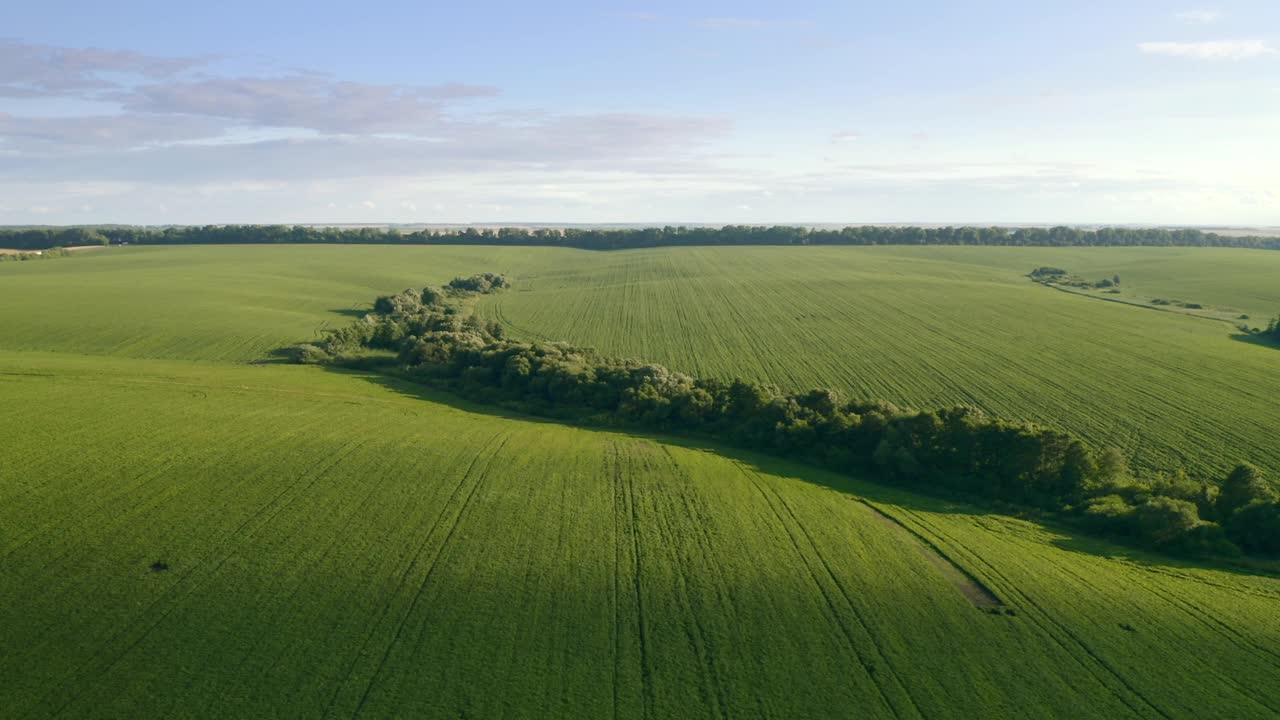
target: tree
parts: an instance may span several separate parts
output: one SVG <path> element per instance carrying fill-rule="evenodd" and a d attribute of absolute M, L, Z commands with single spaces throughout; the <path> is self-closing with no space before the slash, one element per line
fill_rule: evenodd
<path fill-rule="evenodd" d="M 1195 504 L 1187 501 L 1158 496 L 1151 498 L 1137 508 L 1135 515 L 1140 530 L 1144 538 L 1156 544 L 1167 544 L 1178 540 L 1201 523 Z"/>
<path fill-rule="evenodd" d="M 1241 463 L 1226 477 L 1216 503 L 1218 515 L 1224 521 L 1237 510 L 1255 502 L 1276 502 L 1276 491 L 1266 482 L 1260 469 L 1248 463 Z"/>
<path fill-rule="evenodd" d="M 1113 284 L 1117 286 L 1121 284 L 1121 279 L 1119 275 L 1115 273 L 1112 280 Z"/>
<path fill-rule="evenodd" d="M 1280 503 L 1256 501 L 1236 511 L 1227 521 L 1226 530 L 1229 538 L 1247 552 L 1271 554 L 1280 554 Z"/>
<path fill-rule="evenodd" d="M 1100 530 L 1109 531 L 1129 532 L 1131 527 L 1135 509 L 1121 496 L 1113 494 L 1090 499 L 1084 511 L 1084 517 L 1091 525 Z"/>

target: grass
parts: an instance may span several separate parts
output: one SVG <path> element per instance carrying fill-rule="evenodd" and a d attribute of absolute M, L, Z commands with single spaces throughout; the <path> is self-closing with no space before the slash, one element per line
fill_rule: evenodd
<path fill-rule="evenodd" d="M 657 277 L 662 255 L 421 248 L 142 248 L 1 269 L 0 275 L 0 596 L 0 715 L 7 717 L 565 717 L 600 718 L 860 717 L 1265 718 L 1280 712 L 1280 580 L 1137 553 L 1073 534 L 725 448 L 529 421 L 372 376 L 277 364 L 251 364 L 379 292 L 489 269 L 517 271 L 528 283 L 493 309 L 511 315 L 526 300 L 536 313 L 561 276 L 612 302 L 617 291 L 596 274 L 635 276 L 630 301 L 678 294 L 680 285 Z M 1016 283 L 998 268 L 889 253 L 869 253 L 836 267 L 846 279 L 819 281 L 831 294 L 847 283 L 904 305 L 914 296 L 898 286 L 985 289 L 1011 313 Z M 807 256 L 752 256 L 740 262 L 694 251 L 672 254 L 671 267 L 706 298 L 735 288 L 708 280 L 702 261 L 722 262 L 735 273 L 770 263 L 736 298 L 804 297 L 798 275 L 819 272 Z M 979 609 L 956 586 L 962 572 L 994 591 L 1013 616 Z M 1053 316 L 1104 312 L 1098 303 L 1031 286 L 1023 297 L 1073 303 Z M 698 313 L 738 307 L 750 320 L 765 312 L 727 301 L 687 306 L 676 327 L 701 327 Z M 953 573 L 922 549 L 926 542 L 956 565 Z M 839 313 L 839 303 L 814 303 L 813 313 Z M 715 344 L 698 337 L 707 361 L 718 357 Z M 897 277 L 878 285 L 876 264 Z"/>
<path fill-rule="evenodd" d="M 1145 470 L 1182 465 L 1195 474 L 1221 477 L 1236 461 L 1252 460 L 1280 477 L 1280 447 L 1273 442 L 1273 428 L 1280 426 L 1280 408 L 1272 400 L 1280 390 L 1274 349 L 1233 339 L 1229 325 L 1055 292 L 1023 277 L 1033 267 L 1049 264 L 1092 273 L 1083 258 L 1094 252 L 1093 267 L 1117 267 L 1133 286 L 1148 282 L 1136 269 L 1144 257 L 1160 268 L 1164 283 L 1179 275 L 1201 278 L 1198 291 L 1177 294 L 1216 302 L 1254 295 L 1253 304 L 1280 307 L 1280 287 L 1257 272 L 1236 278 L 1234 272 L 1246 261 L 1280 274 L 1280 253 L 1170 249 L 900 248 L 692 248 L 616 253 L 527 272 L 516 281 L 524 291 L 487 299 L 480 309 L 526 339 L 563 339 L 705 376 L 742 376 L 796 390 L 835 386 L 853 397 L 885 399 L 916 408 L 970 403 L 1004 417 L 1032 420 L 1076 433 L 1098 447 L 1121 447 Z"/>
<path fill-rule="evenodd" d="M 1205 717 L 1263 717 L 1280 706 L 1280 689 L 1265 680 L 1280 671 L 1277 581 L 1147 559 L 1109 559 L 1112 547 L 1088 545 L 1023 522 L 993 517 L 758 457 L 501 417 L 419 398 L 415 391 L 315 369 L 0 353 L 2 467 L 23 469 L 0 482 L 0 640 L 0 704 L 16 717 L 268 716 L 843 717 L 851 707 L 867 717 L 970 717 L 1002 712 L 1029 717 L 1156 717 L 1213 702 Z M 922 533 L 996 591 L 1018 614 L 994 616 L 972 606 L 906 533 L 876 521 L 860 496 Z"/>

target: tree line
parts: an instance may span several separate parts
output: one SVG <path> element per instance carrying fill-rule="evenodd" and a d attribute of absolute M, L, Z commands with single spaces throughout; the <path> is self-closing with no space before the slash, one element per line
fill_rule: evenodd
<path fill-rule="evenodd" d="M 110 244 L 113 240 L 97 228 L 85 227 L 41 227 L 39 228 L 0 228 L 0 248 L 19 250 L 43 250 L 55 248 L 102 245 Z"/>
<path fill-rule="evenodd" d="M 753 245 L 971 245 L 1063 247 L 1086 246 L 1160 246 L 1280 249 L 1280 238 L 1219 235 L 1190 229 L 1132 228 L 1082 229 L 1062 226 L 1053 228 L 858 226 L 830 229 L 789 226 L 660 227 L 625 229 L 589 228 L 499 228 L 427 229 L 409 232 L 378 228 L 344 228 L 272 225 L 213 225 L 160 227 L 110 226 L 0 229 L 0 247 L 31 249 L 106 243 L 117 244 L 271 244 L 278 243 L 550 246 L 597 250 L 682 246 Z"/>
<path fill-rule="evenodd" d="M 695 378 L 655 364 L 609 357 L 564 343 L 524 343 L 507 338 L 500 324 L 485 323 L 466 311 L 470 298 L 510 287 L 505 276 L 488 274 L 377 298 L 373 312 L 294 350 L 297 362 L 393 369 L 402 376 L 479 401 L 570 421 L 700 435 L 847 473 L 872 472 L 892 483 L 921 490 L 974 497 L 1071 516 L 1094 529 L 1166 550 L 1222 556 L 1242 553 L 1280 556 L 1280 503 L 1258 468 L 1243 463 L 1219 482 L 1196 481 L 1179 468 L 1148 478 L 1135 478 L 1119 450 L 1095 452 L 1076 437 L 1049 428 L 991 417 L 978 408 L 962 406 L 926 411 L 903 408 L 884 401 L 847 400 L 831 389 L 788 394 L 772 386 L 738 379 Z"/>

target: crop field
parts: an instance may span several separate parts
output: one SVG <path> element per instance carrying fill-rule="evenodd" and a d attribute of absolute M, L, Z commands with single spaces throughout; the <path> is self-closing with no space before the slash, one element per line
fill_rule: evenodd
<path fill-rule="evenodd" d="M 365 307 L 374 295 L 446 280 L 477 267 L 513 270 L 553 259 L 559 254 L 548 250 L 313 246 L 252 246 L 244 247 L 114 247 L 88 255 L 36 263 L 8 263 L 0 267 L 0 349 L 41 350 L 147 358 L 199 359 L 241 362 L 268 359 L 272 350 L 313 337 L 320 328 L 348 323 L 353 307 Z"/>
<path fill-rule="evenodd" d="M 518 277 L 519 292 L 493 297 L 480 307 L 485 316 L 501 320 L 518 338 L 573 341 L 611 354 L 657 362 L 695 375 L 749 378 L 793 390 L 835 386 L 853 397 L 884 399 L 915 408 L 967 403 L 1004 417 L 1032 420 L 1078 434 L 1098 447 L 1120 447 L 1144 468 L 1183 466 L 1193 473 L 1218 476 L 1239 460 L 1250 460 L 1280 475 L 1280 451 L 1272 440 L 1280 421 L 1279 350 L 1240 340 L 1232 325 L 1060 293 L 1031 282 L 1024 275 L 1038 265 L 1057 265 L 1088 276 L 1121 274 L 1125 283 L 1161 294 L 1245 306 L 1260 318 L 1280 311 L 1280 253 L 1264 251 L 1159 249 L 923 248 L 765 248 L 660 249 L 595 256 Z M 1186 276 L 1186 292 L 1173 287 Z"/>
<path fill-rule="evenodd" d="M 0 540 L 0 705 L 10 717 L 304 716 L 309 717 L 975 717 L 1007 712 L 1033 717 L 1268 717 L 1280 710 L 1280 586 L 1277 581 L 1129 556 L 1017 521 L 985 516 L 762 458 L 482 414 L 359 377 L 307 368 L 239 366 L 7 353 L 1 355 Z M 874 513 L 861 498 L 914 529 L 990 587 L 1015 615 L 974 607 L 904 528 Z"/>
<path fill-rule="evenodd" d="M 1262 430 L 1280 425 L 1261 397 L 1274 397 L 1276 350 L 1229 339 L 1225 325 L 1059 294 L 1018 277 L 1026 263 L 977 248 L 970 262 L 918 250 L 756 249 L 592 253 L 538 249 L 335 247 L 119 248 L 55 261 L 0 266 L 0 717 L 847 718 L 1273 718 L 1280 708 L 1280 579 L 1135 552 L 1057 528 L 997 515 L 718 446 L 527 420 L 371 375 L 273 363 L 273 350 L 345 321 L 374 295 L 488 269 L 516 275 L 518 287 L 482 309 L 526 333 L 568 338 L 701 372 L 759 374 L 779 382 L 841 386 L 912 403 L 936 397 L 1036 409 L 1043 415 L 1098 386 L 1113 394 L 1068 417 L 1096 433 L 1197 454 L 1216 441 L 1259 458 Z M 1179 441 L 1174 388 L 1205 393 L 1194 403 L 1220 420 Z M 1013 359 L 1036 380 L 1016 385 L 1002 364 Z M 1154 405 L 1144 417 L 1124 418 L 1143 396 Z M 548 297 L 573 309 L 557 319 Z M 898 320 L 896 338 L 874 320 Z"/>

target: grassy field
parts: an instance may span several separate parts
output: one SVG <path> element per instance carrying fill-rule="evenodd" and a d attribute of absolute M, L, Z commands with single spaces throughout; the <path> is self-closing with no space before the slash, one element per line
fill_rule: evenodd
<path fill-rule="evenodd" d="M 490 311 L 550 321 L 542 297 L 564 292 L 588 330 L 600 315 L 626 319 L 634 333 L 709 327 L 698 313 L 744 313 L 739 337 L 765 339 L 761 321 L 822 289 L 845 300 L 816 302 L 805 312 L 848 318 L 849 285 L 898 305 L 982 289 L 1014 319 L 1041 307 L 1061 324 L 1076 313 L 1103 317 L 1121 311 L 1189 333 L 1218 324 L 1130 309 L 1018 284 L 1013 270 L 904 252 L 790 257 L 745 250 L 740 264 L 708 250 L 617 254 L 484 248 L 139 248 L 0 268 L 0 647 L 0 717 L 79 717 L 780 718 L 855 717 L 1268 718 L 1280 714 L 1280 580 L 1136 553 L 1064 532 L 728 449 L 515 419 L 366 375 L 258 362 L 381 292 L 483 270 L 512 271 L 524 282 Z M 736 297 L 688 306 L 666 327 L 631 304 L 680 296 L 680 286 L 656 276 L 665 266 L 692 285 L 694 297 Z M 692 339 L 699 362 L 728 358 L 731 327 Z M 845 359 L 840 344 L 786 346 L 815 373 L 820 351 Z M 755 283 L 713 283 L 705 264 L 718 262 L 732 278 L 755 269 Z M 966 574 L 993 592 L 1000 606 L 974 606 Z M 788 342 L 816 319 L 774 325 Z M 743 373 L 765 354 L 742 340 Z M 1044 341 L 1052 332 L 1023 326 L 1026 343 Z M 908 354 L 895 367 L 930 379 Z M 633 276 L 630 291 L 597 279 Z M 866 341 L 857 355 L 891 352 Z M 616 304 L 589 313 L 592 296 Z M 1239 352 L 1267 350 L 1222 338 Z"/>
<path fill-rule="evenodd" d="M 1023 278 L 1032 267 L 1054 264 L 1086 275 L 1119 272 L 1127 285 L 1157 288 L 1154 292 L 1221 303 L 1237 302 L 1261 316 L 1265 306 L 1280 307 L 1280 252 L 1242 250 L 967 248 L 696 248 L 629 252 L 590 257 L 527 273 L 518 279 L 519 292 L 497 296 L 481 306 L 484 315 L 503 321 L 519 338 L 568 340 L 613 354 L 659 362 L 696 375 L 751 378 L 794 390 L 834 386 L 855 397 L 885 399 L 917 408 L 969 403 L 1005 417 L 1033 420 L 1077 433 L 1098 447 L 1121 447 L 1145 468 L 1181 465 L 1198 474 L 1221 474 L 1239 460 L 1252 460 L 1280 476 L 1280 447 L 1272 440 L 1280 419 L 1278 350 L 1240 340 L 1229 324 L 1164 313 L 1056 292 Z M 1174 294 L 1170 287 L 1183 276 L 1197 289 Z M 1147 259 L 1157 270 L 1139 272 Z"/>
<path fill-rule="evenodd" d="M 1136 557 L 1017 521 L 982 515 L 759 458 L 489 415 L 425 400 L 402 388 L 316 369 L 4 353 L 0 355 L 0 434 L 0 528 L 0 705 L 9 717 L 291 716 L 296 717 L 979 717 L 1269 717 L 1280 711 L 1280 582 Z M 992 615 L 970 604 L 904 529 L 874 515 L 861 497 L 920 532 L 994 590 L 1017 615 Z"/>
<path fill-rule="evenodd" d="M 242 362 L 269 358 L 272 350 L 311 338 L 323 327 L 348 323 L 353 307 L 366 307 L 375 295 L 448 279 L 476 268 L 521 269 L 553 260 L 559 253 L 540 250 L 477 248 L 409 248 L 318 246 L 252 246 L 244 247 L 147 247 L 111 248 L 94 254 L 36 263 L 12 263 L 0 267 L 0 349 L 40 350 L 147 358 L 199 359 Z"/>

